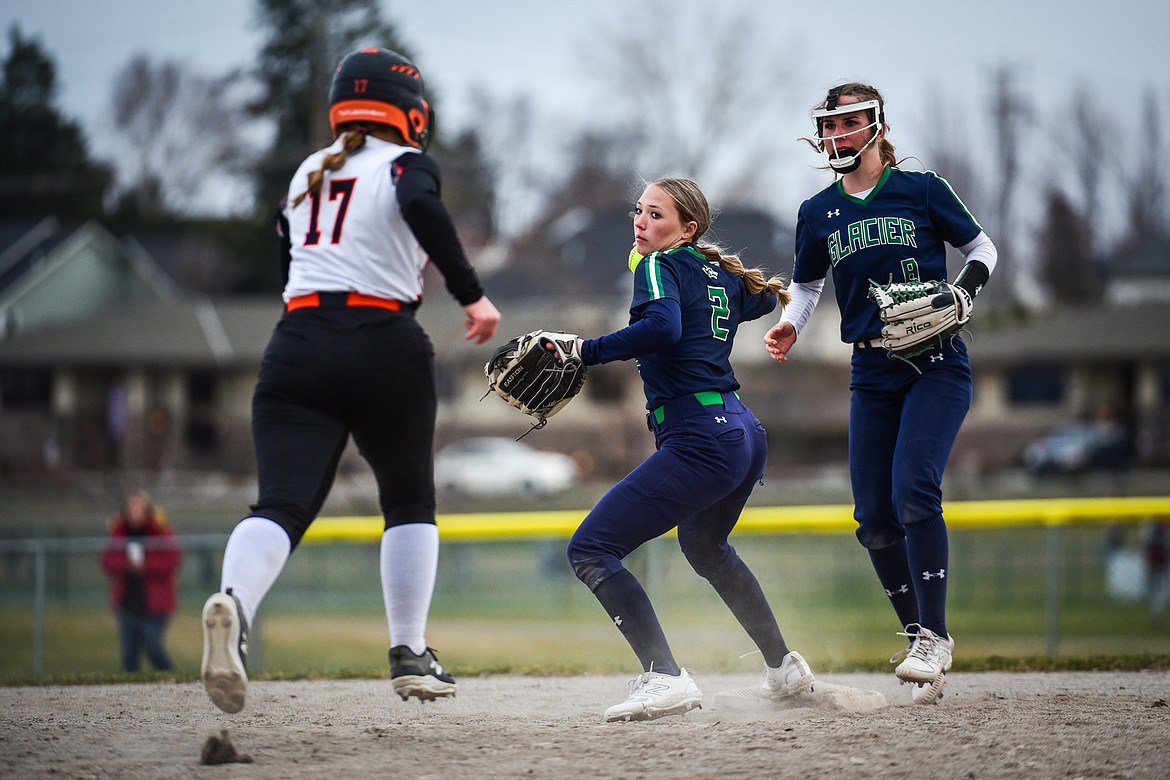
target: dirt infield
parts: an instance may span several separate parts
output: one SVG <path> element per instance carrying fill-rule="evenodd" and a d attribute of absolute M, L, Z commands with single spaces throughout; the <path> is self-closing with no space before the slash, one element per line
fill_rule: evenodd
<path fill-rule="evenodd" d="M 617 676 L 547 677 L 491 676 L 461 680 L 458 698 L 425 705 L 396 699 L 387 680 L 254 682 L 246 710 L 230 717 L 216 710 L 197 683 L 1 688 L 0 693 L 1 777 L 272 778 L 407 776 L 414 778 L 504 777 L 509 778 L 919 777 L 1170 778 L 1170 672 L 1079 672 L 1075 673 L 953 673 L 941 705 L 916 708 L 891 674 L 826 674 L 816 706 L 763 710 L 730 707 L 718 691 L 756 682 L 748 675 L 696 675 L 705 698 L 702 711 L 644 723 L 602 723 L 599 713 L 625 696 L 625 679 Z M 200 749 L 223 728 L 248 763 L 202 766 Z"/>

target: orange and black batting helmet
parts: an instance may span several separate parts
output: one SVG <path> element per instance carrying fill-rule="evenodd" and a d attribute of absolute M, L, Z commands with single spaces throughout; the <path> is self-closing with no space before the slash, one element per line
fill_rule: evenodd
<path fill-rule="evenodd" d="M 329 120 L 335 136 L 340 126 L 351 122 L 382 124 L 397 128 L 408 143 L 425 151 L 429 142 L 434 123 L 434 113 L 423 96 L 422 78 L 416 66 L 407 58 L 391 50 L 379 48 L 368 48 L 352 52 L 340 60 L 333 77 L 329 97 Z"/>

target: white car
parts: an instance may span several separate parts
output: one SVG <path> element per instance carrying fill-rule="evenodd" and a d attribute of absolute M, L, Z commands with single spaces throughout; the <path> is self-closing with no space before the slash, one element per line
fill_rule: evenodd
<path fill-rule="evenodd" d="M 537 450 L 525 444 L 502 437 L 481 437 L 457 441 L 440 450 L 435 457 L 435 480 L 437 489 L 470 496 L 491 496 L 518 495 L 528 497 L 550 495 L 565 491 L 578 480 L 577 465 L 572 458 L 562 453 Z"/>

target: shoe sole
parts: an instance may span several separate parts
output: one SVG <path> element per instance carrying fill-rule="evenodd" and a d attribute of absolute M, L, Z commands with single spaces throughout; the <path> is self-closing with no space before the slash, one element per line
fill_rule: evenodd
<path fill-rule="evenodd" d="M 201 673 L 204 686 L 213 703 L 224 712 L 231 714 L 239 712 L 245 705 L 248 683 L 246 671 L 238 658 L 239 628 L 231 596 L 215 595 L 208 600 L 202 614 L 204 640 Z"/>
<path fill-rule="evenodd" d="M 920 705 L 930 705 L 937 704 L 943 695 L 943 691 L 946 681 L 946 677 L 945 672 L 939 674 L 936 678 L 929 682 L 917 683 L 908 683 L 915 686 L 917 690 L 912 691 L 912 703 L 917 706 Z M 904 680 L 902 684 L 908 684 Z"/>
<path fill-rule="evenodd" d="M 688 699 L 679 703 L 663 707 L 652 707 L 643 705 L 640 710 L 625 711 L 613 713 L 607 712 L 605 716 L 605 722 L 618 722 L 645 721 L 673 715 L 681 715 L 694 709 L 702 709 L 701 699 Z"/>
<path fill-rule="evenodd" d="M 421 702 L 432 701 L 439 698 L 454 697 L 457 693 L 457 684 L 447 683 L 432 676 L 408 675 L 403 675 L 393 679 L 392 683 L 395 691 L 404 701 L 408 701 L 411 696 L 418 698 Z"/>

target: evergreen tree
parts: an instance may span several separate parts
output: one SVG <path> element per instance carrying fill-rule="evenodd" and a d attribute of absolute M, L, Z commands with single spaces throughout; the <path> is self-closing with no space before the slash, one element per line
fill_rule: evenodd
<path fill-rule="evenodd" d="M 383 20 L 378 0 L 258 0 L 260 23 L 268 31 L 258 64 L 258 74 L 263 86 L 263 95 L 254 109 L 276 123 L 275 141 L 258 172 L 259 209 L 271 211 L 275 208 L 300 162 L 311 152 L 328 144 L 331 138 L 326 97 L 336 64 L 346 53 L 362 47 L 390 48 L 408 57 L 412 56 L 393 23 Z"/>
<path fill-rule="evenodd" d="M 90 160 L 84 136 L 78 124 L 64 117 L 54 106 L 57 88 L 55 64 L 36 41 L 24 37 L 15 25 L 10 30 L 8 52 L 2 63 L 3 80 L 0 84 L 0 212 L 8 217 L 54 215 L 67 218 L 93 217 L 101 214 L 104 194 L 111 181 L 110 170 Z"/>
<path fill-rule="evenodd" d="M 1047 196 L 1046 218 L 1038 243 L 1039 272 L 1042 283 L 1057 304 L 1078 304 L 1099 302 L 1103 296 L 1103 281 L 1093 252 L 1094 238 L 1089 217 L 1078 211 L 1064 194 L 1056 189 L 1051 189 Z"/>

